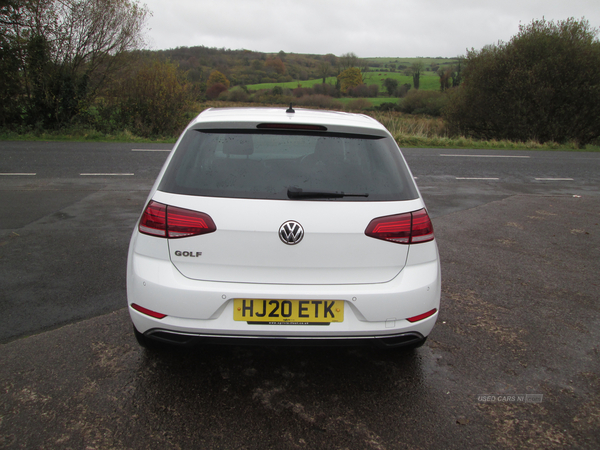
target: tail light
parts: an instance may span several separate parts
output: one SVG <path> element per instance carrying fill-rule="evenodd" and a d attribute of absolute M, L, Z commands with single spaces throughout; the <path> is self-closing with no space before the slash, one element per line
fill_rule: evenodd
<path fill-rule="evenodd" d="M 395 215 L 376 218 L 371 221 L 365 231 L 366 236 L 401 244 L 414 244 L 432 241 L 434 236 L 432 223 L 425 208 L 415 212 Z"/>
<path fill-rule="evenodd" d="M 153 201 L 151 201 L 146 208 L 140 221 L 138 229 L 141 233 L 159 237 L 172 238 L 178 238 L 194 236 L 210 233 L 216 231 L 216 226 L 210 216 L 204 213 L 180 208 L 166 205 Z"/>

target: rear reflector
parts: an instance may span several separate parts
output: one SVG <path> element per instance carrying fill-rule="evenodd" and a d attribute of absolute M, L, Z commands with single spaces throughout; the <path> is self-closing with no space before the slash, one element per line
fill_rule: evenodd
<path fill-rule="evenodd" d="M 210 233 L 216 231 L 216 226 L 211 217 L 204 213 L 165 205 L 151 200 L 144 212 L 140 221 L 138 228 L 141 233 L 159 237 L 178 238 L 194 236 Z"/>
<path fill-rule="evenodd" d="M 413 323 L 427 318 L 433 315 L 438 311 L 435 308 L 425 313 L 406 319 L 410 322 Z"/>
<path fill-rule="evenodd" d="M 422 209 L 416 212 L 380 217 L 372 220 L 365 231 L 366 236 L 401 244 L 414 244 L 432 241 L 434 239 L 433 226 L 426 210 Z"/>
<path fill-rule="evenodd" d="M 140 306 L 132 302 L 131 307 L 134 309 L 146 315 L 150 316 L 154 318 L 161 319 L 167 316 L 165 315 L 148 309 Z"/>

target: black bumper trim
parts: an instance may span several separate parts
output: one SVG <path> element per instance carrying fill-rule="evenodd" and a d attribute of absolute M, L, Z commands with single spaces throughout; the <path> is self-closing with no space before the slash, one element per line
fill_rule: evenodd
<path fill-rule="evenodd" d="M 143 335 L 153 340 L 165 343 L 182 346 L 190 346 L 206 344 L 240 345 L 263 346 L 372 346 L 387 348 L 392 348 L 408 346 L 415 347 L 422 345 L 426 339 L 422 334 L 415 332 L 404 333 L 392 335 L 378 336 L 336 337 L 314 337 L 292 336 L 242 336 L 204 335 L 180 333 L 161 329 L 150 329 Z"/>

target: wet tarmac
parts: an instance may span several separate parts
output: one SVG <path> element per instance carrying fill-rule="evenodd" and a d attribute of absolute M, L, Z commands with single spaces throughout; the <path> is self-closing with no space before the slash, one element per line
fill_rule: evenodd
<path fill-rule="evenodd" d="M 136 344 L 125 309 L 0 345 L 0 448 L 119 449 L 394 449 L 465 448 L 600 448 L 600 295 L 600 196 L 517 195 L 433 219 L 442 260 L 443 282 L 442 305 L 439 321 L 425 346 L 412 352 L 375 350 L 368 348 L 295 348 L 208 346 L 190 350 L 145 351 Z"/>

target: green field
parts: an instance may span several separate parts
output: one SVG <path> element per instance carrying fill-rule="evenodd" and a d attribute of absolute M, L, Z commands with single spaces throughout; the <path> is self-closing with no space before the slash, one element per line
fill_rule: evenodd
<path fill-rule="evenodd" d="M 391 78 L 398 81 L 398 85 L 409 84 L 413 87 L 413 81 L 412 77 L 396 72 L 368 72 L 363 75 L 363 80 L 366 85 L 376 84 L 380 86 L 380 92 L 386 92 L 383 83 L 386 78 Z M 421 75 L 420 82 L 420 89 L 425 90 L 439 90 L 440 88 L 439 76 L 432 74 Z"/>
<path fill-rule="evenodd" d="M 457 58 L 427 58 L 417 57 L 411 58 L 389 57 L 379 57 L 377 58 L 364 58 L 370 65 L 371 67 L 375 67 L 375 64 L 383 67 L 387 64 L 393 64 L 405 66 L 409 66 L 414 63 L 421 62 L 426 68 L 433 64 L 437 64 L 441 66 L 447 66 L 457 64 Z"/>
<path fill-rule="evenodd" d="M 420 82 L 420 89 L 425 90 L 438 90 L 440 87 L 439 77 L 435 72 L 431 70 L 432 65 L 437 65 L 441 68 L 446 68 L 457 64 L 457 59 L 453 58 L 392 58 L 364 58 L 369 67 L 368 71 L 363 72 L 363 80 L 366 85 L 378 84 L 380 88 L 380 92 L 383 96 L 386 91 L 383 85 L 383 81 L 387 78 L 391 78 L 397 80 L 399 85 L 408 84 L 413 85 L 413 81 L 412 76 L 404 75 L 404 71 L 400 67 L 407 67 L 416 62 L 421 62 L 423 67 Z M 315 84 L 323 83 L 321 78 L 301 81 L 295 81 L 279 83 L 267 83 L 247 85 L 248 89 L 253 91 L 267 89 L 269 90 L 278 85 L 283 88 L 294 89 L 298 87 L 310 88 Z M 326 82 L 335 86 L 337 79 L 335 76 L 326 78 Z M 395 70 L 389 67 L 389 65 L 395 65 Z"/>
<path fill-rule="evenodd" d="M 368 85 L 375 84 L 379 85 L 381 94 L 386 93 L 383 82 L 386 78 L 391 78 L 397 80 L 399 85 L 408 84 L 413 85 L 413 81 L 411 76 L 407 76 L 397 72 L 368 72 L 362 76 L 364 83 Z M 250 90 L 254 91 L 266 89 L 270 90 L 277 86 L 283 88 L 294 89 L 298 87 L 311 88 L 313 85 L 322 83 L 322 79 L 314 79 L 310 80 L 286 82 L 282 83 L 268 83 L 256 84 L 245 86 Z M 435 75 L 423 75 L 420 80 L 420 89 L 425 90 L 440 90 L 439 76 Z M 336 77 L 328 77 L 325 81 L 329 84 L 335 85 L 337 80 Z"/>

